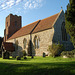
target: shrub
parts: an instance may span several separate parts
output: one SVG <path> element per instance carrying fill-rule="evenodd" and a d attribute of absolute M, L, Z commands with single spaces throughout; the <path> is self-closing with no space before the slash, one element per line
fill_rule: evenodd
<path fill-rule="evenodd" d="M 52 57 L 59 56 L 61 52 L 62 52 L 64 48 L 62 44 L 61 45 L 59 44 L 52 44 L 52 45 L 48 47 L 48 52 L 49 50 L 50 54 Z"/>
<path fill-rule="evenodd" d="M 17 60 L 21 60 L 21 57 L 17 56 L 16 58 Z"/>
<path fill-rule="evenodd" d="M 70 58 L 74 58 L 73 57 L 75 58 L 75 50 L 71 50 L 73 51 L 63 51 L 61 54 L 61 56 L 66 56 Z"/>

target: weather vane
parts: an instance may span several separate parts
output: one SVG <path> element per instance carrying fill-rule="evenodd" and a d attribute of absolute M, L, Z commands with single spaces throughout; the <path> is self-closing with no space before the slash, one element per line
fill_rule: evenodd
<path fill-rule="evenodd" d="M 62 9 L 63 9 L 62 5 L 61 8 Z"/>

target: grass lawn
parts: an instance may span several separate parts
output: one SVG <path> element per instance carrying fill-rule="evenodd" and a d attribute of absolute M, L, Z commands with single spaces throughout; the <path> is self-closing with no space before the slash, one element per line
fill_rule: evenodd
<path fill-rule="evenodd" d="M 12 58 L 8 59 L 4 59 L 0 58 L 0 75 L 75 75 L 75 58 L 69 58 L 55 57 L 57 58 L 49 57 L 44 57 L 46 58 L 40 57 L 34 57 L 34 59 L 31 59 L 30 57 L 26 57 L 29 59 L 24 60 L 22 57 L 22 59 L 17 61 L 17 60 Z"/>

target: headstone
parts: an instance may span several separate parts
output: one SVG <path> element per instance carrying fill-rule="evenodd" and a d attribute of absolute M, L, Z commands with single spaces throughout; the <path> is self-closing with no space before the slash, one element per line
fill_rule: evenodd
<path fill-rule="evenodd" d="M 21 57 L 17 56 L 17 58 L 16 56 L 17 60 L 21 60 Z"/>
<path fill-rule="evenodd" d="M 27 59 L 27 57 L 25 56 L 22 58 Z"/>
<path fill-rule="evenodd" d="M 32 59 L 35 57 L 31 56 Z"/>
<path fill-rule="evenodd" d="M 46 55 L 43 51 L 43 57 L 46 57 Z"/>

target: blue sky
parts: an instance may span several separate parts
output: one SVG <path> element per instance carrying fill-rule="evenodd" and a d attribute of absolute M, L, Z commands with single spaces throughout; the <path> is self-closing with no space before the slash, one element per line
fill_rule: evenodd
<path fill-rule="evenodd" d="M 5 19 L 11 12 L 13 15 L 17 14 L 15 15 L 22 16 L 22 27 L 28 24 L 38 20 L 41 19 L 43 19 L 50 16 L 55 14 L 59 12 L 60 12 L 61 8 L 61 6 L 64 11 L 65 12 L 67 4 L 69 3 L 69 0 L 0 0 L 0 36 L 4 37 L 2 36 L 4 36 L 5 23 Z"/>

